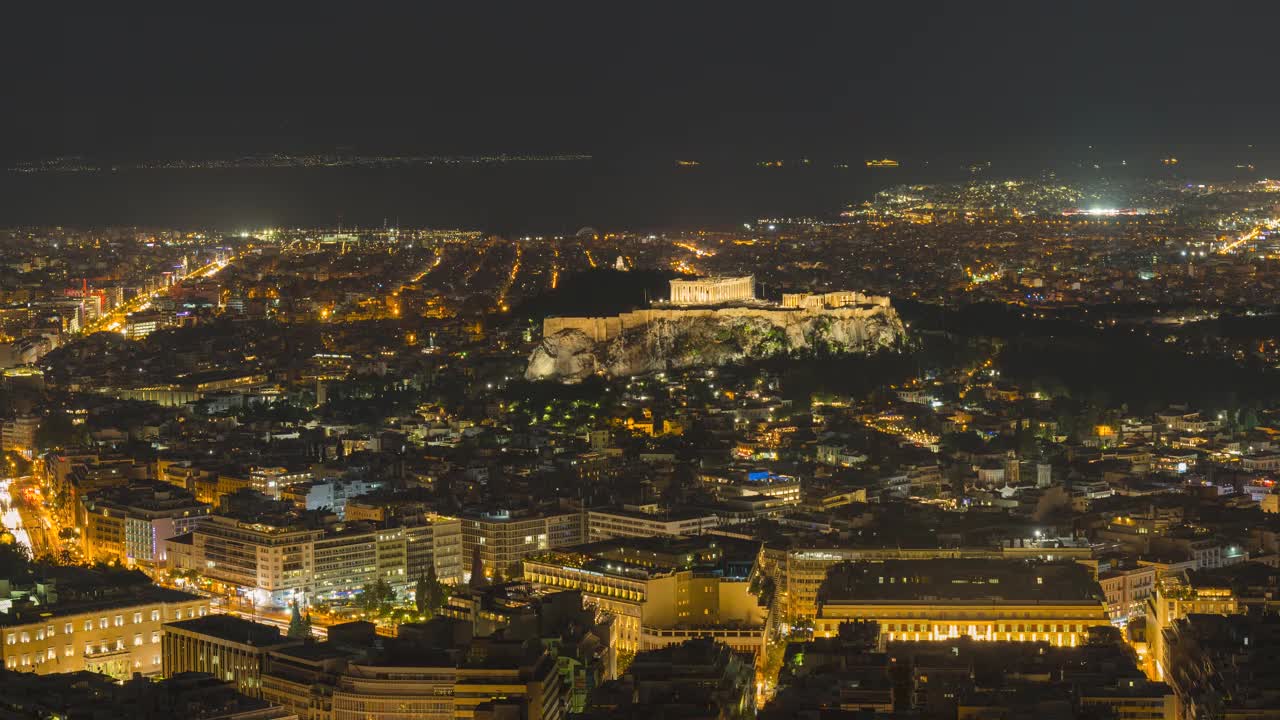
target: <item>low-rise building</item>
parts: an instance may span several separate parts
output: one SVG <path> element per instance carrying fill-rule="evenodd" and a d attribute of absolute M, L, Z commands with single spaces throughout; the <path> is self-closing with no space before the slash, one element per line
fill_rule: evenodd
<path fill-rule="evenodd" d="M 224 614 L 217 614 L 168 623 L 163 626 L 162 645 L 164 674 L 169 677 L 186 672 L 208 673 L 219 680 L 234 683 L 237 690 L 250 697 L 261 697 L 262 671 L 267 654 L 271 649 L 300 641 L 286 639 L 276 627 Z"/>
<path fill-rule="evenodd" d="M 152 585 L 141 573 L 65 567 L 27 591 L 16 592 L 12 587 L 4 588 L 9 595 L 0 597 L 10 605 L 0 615 L 0 656 L 6 669 L 44 674 L 88 671 L 125 679 L 137 674 L 154 675 L 162 671 L 161 631 L 163 623 L 206 616 L 210 611 L 209 599 Z"/>
<path fill-rule="evenodd" d="M 605 684 L 591 694 L 584 720 L 627 719 L 662 717 L 701 717 L 728 720 L 744 720 L 755 717 L 755 671 L 751 664 L 727 646 L 708 639 L 698 639 L 671 646 L 639 653 L 621 679 Z"/>
<path fill-rule="evenodd" d="M 698 538 L 641 538 L 619 539 L 534 555 L 524 562 L 524 580 L 544 588 L 581 590 L 587 602 L 615 619 L 615 645 L 620 652 L 634 652 L 677 645 L 689 639 L 710 637 L 743 653 L 761 653 L 772 618 L 770 593 L 752 579 L 759 575 L 756 566 L 758 544 L 711 535 Z"/>
<path fill-rule="evenodd" d="M 1074 646 L 1086 640 L 1092 627 L 1109 625 L 1103 593 L 1087 567 L 1073 562 L 1042 563 L 1013 560 L 965 560 L 888 560 L 882 563 L 846 563 L 831 569 L 819 592 L 815 632 L 828 637 L 845 621 L 876 621 L 888 640 L 933 640 L 963 637 L 993 641 L 1046 641 L 1054 645 Z"/>

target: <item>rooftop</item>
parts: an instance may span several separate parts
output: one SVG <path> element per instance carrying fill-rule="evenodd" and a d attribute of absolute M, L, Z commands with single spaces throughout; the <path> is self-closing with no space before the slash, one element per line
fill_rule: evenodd
<path fill-rule="evenodd" d="M 169 623 L 166 623 L 165 628 L 176 628 L 217 638 L 221 640 L 255 646 L 266 647 L 292 641 L 282 635 L 278 628 L 225 614 L 211 614 L 203 617 Z"/>
<path fill-rule="evenodd" d="M 848 604 L 887 602 L 940 604 L 944 603 L 1099 604 L 1104 596 L 1087 568 L 1075 563 L 1037 563 L 1017 560 L 975 559 L 943 559 L 939 560 L 888 560 L 881 563 L 845 563 L 831 568 L 819 592 L 819 603 Z"/>

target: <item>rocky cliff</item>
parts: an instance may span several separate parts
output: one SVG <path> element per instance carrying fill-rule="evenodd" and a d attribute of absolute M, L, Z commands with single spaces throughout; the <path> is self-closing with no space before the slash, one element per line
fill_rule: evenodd
<path fill-rule="evenodd" d="M 639 327 L 631 327 L 608 339 L 598 340 L 580 328 L 566 327 L 547 334 L 531 355 L 525 377 L 531 380 L 556 380 L 574 383 L 596 372 L 612 376 L 638 375 L 657 371 L 724 364 L 794 352 L 825 351 L 836 353 L 869 353 L 896 346 L 905 334 L 903 324 L 891 306 L 814 310 L 793 310 L 737 308 L 683 313 L 671 310 Z"/>

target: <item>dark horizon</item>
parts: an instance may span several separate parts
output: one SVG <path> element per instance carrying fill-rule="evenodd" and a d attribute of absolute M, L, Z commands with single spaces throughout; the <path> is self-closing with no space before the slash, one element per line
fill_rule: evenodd
<path fill-rule="evenodd" d="M 604 157 L 810 155 L 843 156 L 1032 153 L 1060 150 L 1163 154 L 1203 146 L 1222 156 L 1273 154 L 1280 144 L 1275 121 L 1280 101 L 1269 91 L 1268 33 L 1278 10 L 1259 3 L 1237 3 L 1234 14 L 1194 3 L 1084 3 L 1050 7 L 1008 3 L 901 8 L 825 4 L 781 14 L 771 6 L 601 10 L 587 5 L 375 12 L 354 17 L 343 12 L 92 12 L 72 17 L 18 10 L 12 26 L 28 29 L 10 41 L 10 105 L 0 158 L 6 165 L 66 154 L 126 158 L 199 158 L 258 152 L 309 152 L 344 147 L 374 153 L 581 152 Z"/>

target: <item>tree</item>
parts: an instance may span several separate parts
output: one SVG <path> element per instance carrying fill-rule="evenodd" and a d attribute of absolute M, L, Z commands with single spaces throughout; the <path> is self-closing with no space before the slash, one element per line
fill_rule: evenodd
<path fill-rule="evenodd" d="M 484 571 L 484 567 L 480 547 L 477 543 L 474 549 L 471 567 L 471 574 L 469 582 L 470 587 L 475 588 L 483 588 L 488 584 Z"/>
<path fill-rule="evenodd" d="M 367 612 L 378 614 L 382 613 L 389 609 L 390 604 L 395 600 L 394 590 L 386 581 L 380 578 L 373 583 L 365 584 L 360 595 L 360 604 Z"/>
<path fill-rule="evenodd" d="M 415 589 L 415 602 L 418 612 L 423 615 L 433 616 L 442 609 L 447 601 L 449 593 L 447 586 L 439 581 L 433 564 L 428 566 L 427 572 L 418 579 Z"/>
<path fill-rule="evenodd" d="M 292 606 L 291 618 L 287 633 L 287 636 L 292 639 L 307 639 L 311 637 L 311 630 L 309 616 L 304 619 L 300 610 L 299 604 L 295 601 Z"/>
<path fill-rule="evenodd" d="M 38 449 L 45 450 L 58 447 L 68 447 L 76 444 L 82 440 L 84 433 L 74 425 L 70 417 L 65 412 L 53 412 L 43 418 L 36 430 L 35 437 L 35 443 Z"/>

